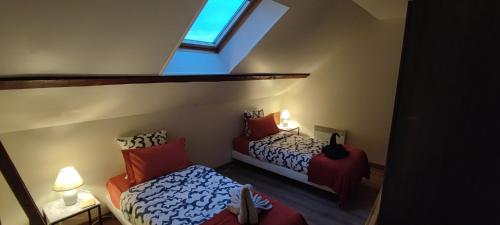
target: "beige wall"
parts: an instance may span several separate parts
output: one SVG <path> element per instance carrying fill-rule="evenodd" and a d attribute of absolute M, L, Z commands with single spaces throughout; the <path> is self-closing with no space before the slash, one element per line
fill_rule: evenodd
<path fill-rule="evenodd" d="M 299 81 L 283 97 L 283 107 L 287 107 L 293 114 L 292 116 L 302 124 L 302 130 L 307 133 L 312 134 L 314 125 L 319 125 L 348 130 L 347 143 L 366 150 L 370 162 L 385 165 L 396 89 L 400 55 L 403 25 L 401 20 L 373 22 L 351 38 L 343 43 L 342 48 L 338 49 L 337 53 L 324 61 L 311 75 L 310 79 Z"/>
<path fill-rule="evenodd" d="M 241 115 L 244 109 L 255 107 L 262 107 L 268 112 L 281 110 L 278 95 L 297 80 L 276 80 L 274 81 L 260 81 L 170 84 L 149 84 L 70 88 L 60 88 L 0 91 L 1 103 L 13 107 L 11 111 L 3 107 L 0 111 L 4 132 L 0 134 L 0 138 L 7 149 L 32 195 L 39 206 L 59 196 L 51 188 L 59 169 L 69 165 L 75 166 L 86 182 L 82 188 L 92 191 L 99 199 L 104 200 L 106 192 L 105 185 L 107 179 L 124 171 L 124 167 L 119 147 L 113 139 L 121 135 L 130 135 L 137 132 L 166 128 L 170 137 L 187 137 L 188 155 L 192 161 L 215 167 L 230 162 L 231 139 L 240 134 L 242 128 Z M 3 224 L 26 224 L 26 219 L 2 177 L 0 183 L 0 216 Z M 111 105 L 113 110 L 100 110 L 102 105 Z M 40 120 L 49 121 L 53 124 L 39 124 Z M 19 122 L 15 124 L 8 123 L 9 118 Z M 85 216 L 77 219 L 84 220 Z"/>
<path fill-rule="evenodd" d="M 289 108 L 293 118 L 302 124 L 304 132 L 312 134 L 313 125 L 321 125 L 348 130 L 348 143 L 362 148 L 366 151 L 371 162 L 384 164 L 388 145 L 404 28 L 404 18 L 387 19 L 381 20 L 352 1 L 340 0 L 322 0 L 298 1 L 280 0 L 291 8 L 285 15 L 235 70 L 237 72 L 311 72 L 311 76 L 307 79 L 299 81 L 282 96 L 283 106 Z M 394 1 L 393 7 L 384 7 L 389 11 L 383 11 L 373 8 L 368 8 L 377 15 L 384 18 L 396 15 L 404 15 L 404 1 L 383 0 L 384 5 Z"/>
<path fill-rule="evenodd" d="M 0 75 L 51 74 L 159 74 L 166 63 L 179 44 L 187 30 L 206 0 L 150 0 L 146 1 L 124 0 L 96 0 L 74 1 L 48 0 L 41 1 L 35 0 L 2 0 L 0 4 L 0 29 L 2 33 L 0 37 Z"/>

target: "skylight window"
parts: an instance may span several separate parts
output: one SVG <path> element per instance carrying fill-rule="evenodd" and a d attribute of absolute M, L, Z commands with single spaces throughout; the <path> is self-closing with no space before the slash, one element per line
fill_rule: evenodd
<path fill-rule="evenodd" d="M 198 16 L 185 37 L 181 47 L 188 48 L 192 48 L 206 50 L 219 51 L 223 43 L 235 30 L 237 24 L 242 20 L 252 7 L 258 0 L 208 0 L 208 1 Z"/>

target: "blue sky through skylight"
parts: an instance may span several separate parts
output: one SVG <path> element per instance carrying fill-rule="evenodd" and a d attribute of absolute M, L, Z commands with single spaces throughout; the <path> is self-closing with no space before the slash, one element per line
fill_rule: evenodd
<path fill-rule="evenodd" d="M 215 45 L 221 33 L 223 33 L 228 25 L 232 22 L 234 16 L 237 15 L 240 10 L 245 4 L 247 0 L 208 0 L 208 1 L 186 35 L 185 40 L 192 41 L 208 43 Z"/>

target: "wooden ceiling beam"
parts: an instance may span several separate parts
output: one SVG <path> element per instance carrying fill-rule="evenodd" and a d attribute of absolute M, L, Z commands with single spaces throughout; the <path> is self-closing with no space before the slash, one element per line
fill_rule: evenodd
<path fill-rule="evenodd" d="M 257 80 L 291 79 L 306 78 L 310 75 L 306 73 L 291 73 L 287 74 L 277 73 L 261 73 L 257 74 L 227 74 L 205 75 L 185 75 L 177 76 L 141 75 L 143 76 L 133 75 L 128 76 L 126 75 L 75 75 L 74 74 L 68 75 L 16 75 L 10 76 L 6 78 L 0 78 L 0 90 L 21 89 L 41 88 L 64 87 L 96 86 L 107 85 L 133 84 L 150 83 L 165 83 L 188 82 L 211 82 L 234 81 Z"/>
<path fill-rule="evenodd" d="M 19 174 L 15 166 L 9 156 L 6 150 L 0 140 L 0 170 L 2 174 L 23 210 L 27 216 L 29 220 L 29 225 L 45 225 L 43 218 L 27 188 L 25 184 Z"/>

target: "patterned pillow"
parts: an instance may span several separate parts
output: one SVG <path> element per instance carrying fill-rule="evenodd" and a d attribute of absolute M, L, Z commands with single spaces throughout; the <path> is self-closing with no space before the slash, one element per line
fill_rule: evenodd
<path fill-rule="evenodd" d="M 249 129 L 247 120 L 250 119 L 254 119 L 264 117 L 264 111 L 263 109 L 260 109 L 256 110 L 245 110 L 243 114 L 244 126 L 244 132 L 245 136 L 249 137 L 250 135 L 250 131 Z"/>
<path fill-rule="evenodd" d="M 151 146 L 161 145 L 167 142 L 167 134 L 166 130 L 162 129 L 154 132 L 148 133 L 140 134 L 130 137 L 120 137 L 116 139 L 116 141 L 120 146 L 122 150 L 126 150 L 140 148 L 153 147 Z"/>

